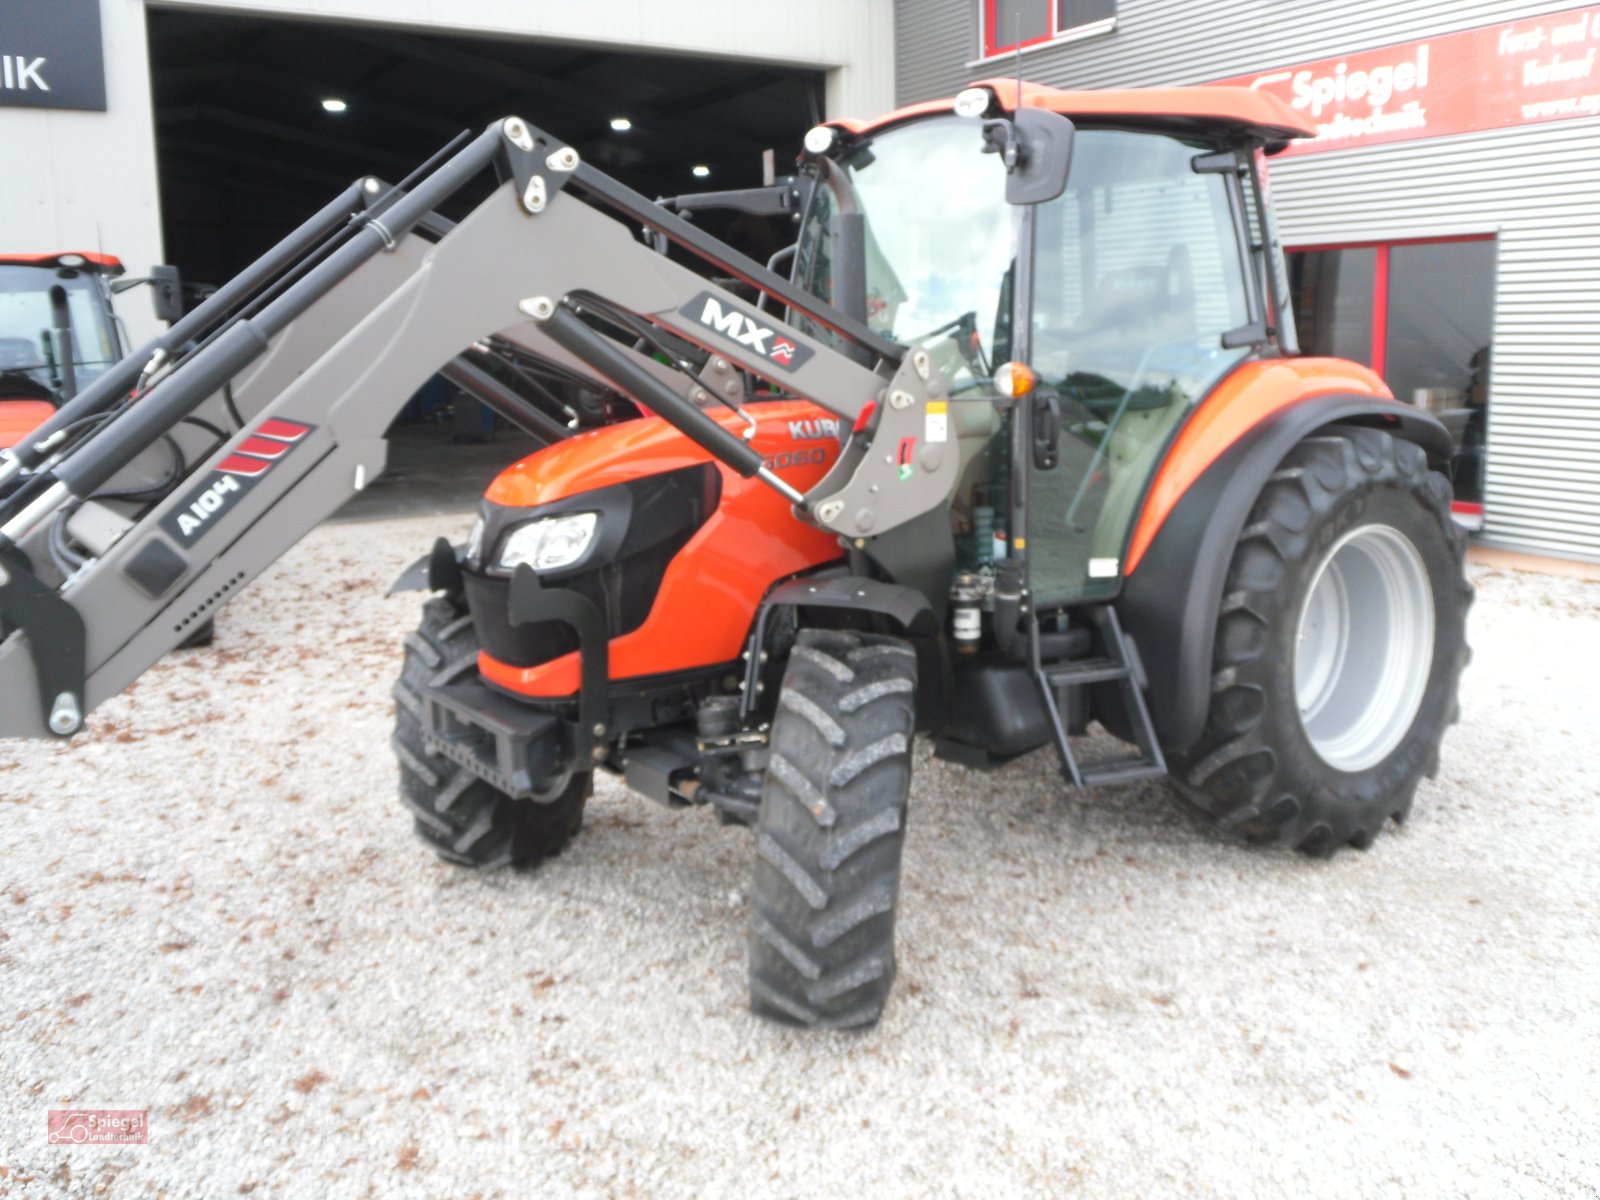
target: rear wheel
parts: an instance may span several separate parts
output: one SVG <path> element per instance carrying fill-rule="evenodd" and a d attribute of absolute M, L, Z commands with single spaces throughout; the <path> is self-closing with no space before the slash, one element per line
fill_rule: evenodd
<path fill-rule="evenodd" d="M 859 1027 L 878 1021 L 895 976 L 894 931 L 915 720 L 916 656 L 900 638 L 805 629 L 792 650 L 771 731 L 771 752 L 757 824 L 758 859 L 754 877 L 749 945 L 750 1002 L 753 1012 L 774 1020 L 810 1027 Z"/>
<path fill-rule="evenodd" d="M 422 740 L 421 686 L 442 675 L 447 679 L 477 669 L 478 641 L 469 616 L 447 598 L 433 598 L 425 604 L 420 628 L 406 638 L 402 673 L 395 686 L 396 726 L 392 742 L 400 767 L 400 800 L 413 813 L 415 833 L 444 860 L 463 866 L 487 869 L 503 866 L 530 866 L 561 851 L 577 832 L 592 785 L 592 772 L 574 773 L 552 782 L 543 794 L 531 799 L 513 799 L 444 756 L 431 752 Z"/>
<path fill-rule="evenodd" d="M 1234 551 L 1216 634 L 1210 709 L 1201 742 L 1174 760 L 1174 779 L 1185 806 L 1206 822 L 1255 842 L 1283 844 L 1323 856 L 1346 844 L 1365 849 L 1389 819 L 1405 820 L 1420 778 L 1436 774 L 1443 730 L 1456 719 L 1458 678 L 1467 658 L 1464 627 L 1472 592 L 1462 573 L 1464 537 L 1449 515 L 1450 488 L 1443 476 L 1429 471 L 1422 449 L 1372 429 L 1346 428 L 1299 443 L 1268 482 Z"/>

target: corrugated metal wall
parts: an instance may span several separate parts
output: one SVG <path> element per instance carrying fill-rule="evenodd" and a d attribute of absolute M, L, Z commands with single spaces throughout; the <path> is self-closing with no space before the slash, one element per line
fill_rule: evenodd
<path fill-rule="evenodd" d="M 1174 0 L 1118 0 L 1118 27 L 1113 33 L 1026 52 L 1021 58 L 1026 79 L 1062 87 L 1154 86 L 1207 82 L 1267 68 L 1574 8 L 1578 0 L 1508 2 L 1503 0 Z M 896 0 L 896 90 L 900 104 L 952 94 L 972 79 L 1015 73 L 1015 57 L 971 68 L 967 64 L 979 58 L 978 15 L 981 0 Z"/>
<path fill-rule="evenodd" d="M 1498 234 L 1498 284 L 1491 386 L 1486 541 L 1558 555 L 1600 559 L 1600 119 L 1580 120 L 1298 157 L 1274 165 L 1274 184 L 1285 240 L 1292 245 L 1467 233 Z M 1574 3 L 1490 3 L 1485 0 L 1353 0 L 1337 5 L 1299 0 L 1121 0 L 1116 32 L 1023 55 L 1024 77 L 1060 86 L 1133 86 L 1203 82 L 1395 43 L 1562 11 Z M 897 95 L 901 104 L 952 93 L 973 79 L 1013 72 L 1014 64 L 968 66 L 978 55 L 977 0 L 897 0 Z"/>
<path fill-rule="evenodd" d="M 1600 559 L 1600 120 L 1575 120 L 1509 130 L 1299 157 L 1274 164 L 1273 181 L 1285 238 L 1290 245 L 1469 232 L 1498 232 L 1498 276 L 1489 415 L 1486 540 L 1558 554 Z"/>

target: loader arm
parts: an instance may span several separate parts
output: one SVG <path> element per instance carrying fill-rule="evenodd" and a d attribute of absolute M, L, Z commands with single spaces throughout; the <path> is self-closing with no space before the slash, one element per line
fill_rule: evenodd
<path fill-rule="evenodd" d="M 373 181 L 351 189 L 198 311 L 183 336 L 204 336 L 195 350 L 179 355 L 176 340 L 146 347 L 64 408 L 0 468 L 12 491 L 0 509 L 0 736 L 72 735 L 93 708 L 125 687 L 384 468 L 386 426 L 415 388 L 472 342 L 498 333 L 534 348 L 552 342 L 563 355 L 661 416 L 743 476 L 757 476 L 789 497 L 802 517 L 854 539 L 878 536 L 942 505 L 953 490 L 959 463 L 932 453 L 911 480 L 898 479 L 892 455 L 867 453 L 871 441 L 920 429 L 926 405 L 943 391 L 925 351 L 904 349 L 583 163 L 574 151 L 515 117 L 487 128 L 406 188 L 368 206 Z M 47 536 L 143 453 L 224 389 L 241 423 L 158 502 L 128 520 L 106 548 L 62 578 L 45 550 Z M 711 391 L 737 405 L 744 395 L 739 369 L 810 399 L 860 428 L 834 471 L 804 497 L 768 470 L 752 447 L 700 410 Z M 644 225 L 833 332 L 843 350 L 770 316 L 638 241 L 628 225 Z M 600 332 L 578 313 L 584 305 L 637 317 L 709 353 L 698 378 L 670 369 Z M 491 167 L 501 183 L 453 227 L 433 211 Z"/>

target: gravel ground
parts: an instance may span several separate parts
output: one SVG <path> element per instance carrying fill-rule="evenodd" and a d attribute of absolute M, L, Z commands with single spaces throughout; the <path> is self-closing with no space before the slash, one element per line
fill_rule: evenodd
<path fill-rule="evenodd" d="M 744 1011 L 743 937 L 751 841 L 700 811 L 667 812 L 602 781 L 579 842 L 538 872 L 470 877 L 425 855 L 395 803 L 388 690 L 417 602 L 379 593 L 437 530 L 429 519 L 324 526 L 223 613 L 216 648 L 173 655 L 98 714 L 72 746 L 0 744 L 0 1193 L 17 1196 L 1038 1195 L 1599 1195 L 1600 925 L 1600 772 L 1591 748 L 1600 697 L 1600 585 L 1480 569 L 1462 721 L 1407 827 L 1327 863 L 1221 845 L 1180 818 L 1159 786 L 1070 796 L 1043 752 L 985 778 L 918 757 L 902 904 L 899 983 L 884 1023 L 867 1035 L 802 1035 L 756 1023 Z M 62 1149 L 45 1144 L 46 1107 L 149 1107 L 150 1145 Z"/>

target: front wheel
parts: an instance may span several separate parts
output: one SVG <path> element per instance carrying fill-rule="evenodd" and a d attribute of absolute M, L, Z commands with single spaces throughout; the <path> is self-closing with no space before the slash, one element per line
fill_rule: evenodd
<path fill-rule="evenodd" d="M 1270 478 L 1234 551 L 1215 638 L 1210 710 L 1200 743 L 1172 760 L 1179 797 L 1201 820 L 1255 842 L 1281 844 L 1323 856 L 1346 844 L 1365 849 L 1389 819 L 1405 820 L 1421 777 L 1436 774 L 1443 730 L 1456 719 L 1458 678 L 1467 659 L 1464 618 L 1473 593 L 1462 573 L 1465 538 L 1449 515 L 1449 482 L 1429 470 L 1422 449 L 1376 430 L 1345 427 L 1301 442 Z"/>
<path fill-rule="evenodd" d="M 915 721 L 916 655 L 909 643 L 893 637 L 844 632 L 802 630 L 792 650 L 771 729 L 771 751 L 756 828 L 758 857 L 753 886 L 749 952 L 750 1001 L 753 1012 L 777 1021 L 816 1028 L 861 1027 L 879 1020 L 895 974 L 894 933 Z"/>
<path fill-rule="evenodd" d="M 513 799 L 442 754 L 434 753 L 422 739 L 422 687 L 433 679 L 448 681 L 477 669 L 478 642 L 470 617 L 447 598 L 438 597 L 426 601 L 420 627 L 406 638 L 402 672 L 393 690 L 397 718 L 392 743 L 400 769 L 400 801 L 413 814 L 415 832 L 441 859 L 468 868 L 491 869 L 504 866 L 526 867 L 559 853 L 578 832 L 592 784 L 592 772 L 574 772 L 553 781 L 545 792 L 530 799 Z"/>

